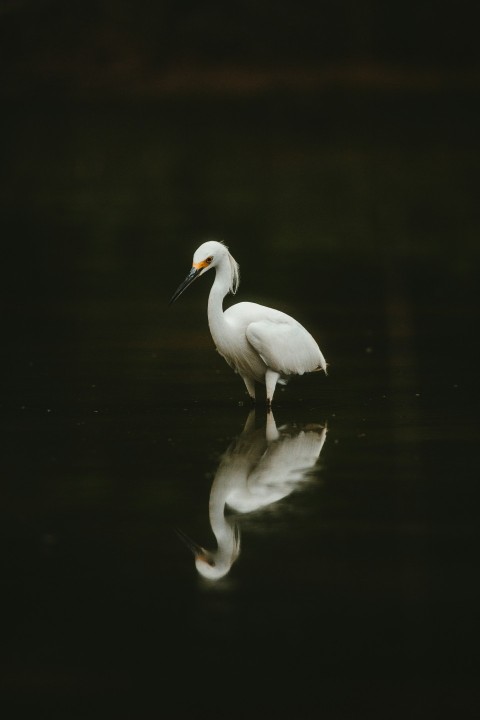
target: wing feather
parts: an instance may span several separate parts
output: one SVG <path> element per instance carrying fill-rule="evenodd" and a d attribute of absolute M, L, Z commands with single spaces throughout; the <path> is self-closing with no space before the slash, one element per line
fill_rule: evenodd
<path fill-rule="evenodd" d="M 320 367 L 325 370 L 326 362 L 315 340 L 306 329 L 292 318 L 287 316 L 288 320 L 284 320 L 282 316 L 275 320 L 263 319 L 250 323 L 246 329 L 246 337 L 268 367 L 283 375 L 300 374 L 316 370 Z"/>

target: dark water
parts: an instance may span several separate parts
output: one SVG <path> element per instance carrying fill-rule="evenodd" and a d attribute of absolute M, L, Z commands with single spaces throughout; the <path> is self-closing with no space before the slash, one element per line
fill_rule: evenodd
<path fill-rule="evenodd" d="M 476 536 L 478 524 L 478 347 L 478 137 L 474 105 L 468 97 L 332 97 L 317 100 L 271 98 L 253 101 L 152 103 L 140 106 L 32 104 L 8 107 L 3 118 L 7 146 L 2 221 L 4 288 L 2 427 L 3 695 L 17 710 L 43 717 L 165 717 L 169 703 L 183 717 L 271 717 L 286 711 L 294 717 L 361 717 L 436 718 L 447 712 L 459 717 L 476 715 L 478 675 L 473 629 L 478 607 Z M 266 411 L 259 405 L 250 431 L 242 435 L 250 410 L 242 383 L 214 351 L 205 318 L 209 279 L 199 281 L 171 308 L 167 301 L 190 267 L 192 251 L 209 234 L 225 240 L 242 268 L 239 297 L 274 305 L 298 317 L 318 339 L 329 364 L 329 375 L 304 376 L 276 393 L 273 417 L 280 434 L 266 439 Z M 218 580 L 203 579 L 177 529 L 210 552 L 217 548 L 208 503 L 236 551 L 227 572 Z M 234 469 L 243 478 L 253 467 L 264 499 L 279 484 L 281 498 L 247 514 L 221 511 Z M 281 485 L 290 462 L 298 482 Z M 318 457 L 301 443 L 316 436 Z"/>

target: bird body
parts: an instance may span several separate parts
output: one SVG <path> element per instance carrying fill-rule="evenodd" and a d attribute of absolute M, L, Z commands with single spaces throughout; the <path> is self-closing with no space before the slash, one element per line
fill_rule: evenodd
<path fill-rule="evenodd" d="M 215 266 L 216 274 L 208 299 L 208 319 L 211 335 L 218 351 L 228 363 L 243 379 L 250 397 L 255 401 L 255 382 L 264 383 L 266 388 L 267 405 L 271 404 L 277 382 L 285 384 L 292 375 L 300 375 L 318 370 L 326 371 L 326 361 L 313 337 L 302 325 L 285 313 L 253 302 L 240 302 L 223 311 L 223 300 L 228 292 L 236 293 L 239 282 L 239 267 L 225 245 L 216 241 L 209 241 L 200 246 L 194 254 L 192 270 L 171 299 L 173 303 L 197 277 Z"/>
<path fill-rule="evenodd" d="M 283 312 L 251 302 L 243 302 L 232 306 L 224 312 L 224 327 L 227 331 L 226 337 L 217 336 L 213 329 L 212 336 L 219 351 L 231 365 L 235 365 L 238 372 L 244 365 L 245 371 L 261 383 L 265 374 L 265 366 L 269 367 L 281 374 L 287 376 L 292 373 L 302 374 L 307 371 L 314 371 L 321 362 L 318 351 L 318 347 L 310 334 L 295 320 Z M 298 348 L 308 346 L 309 358 L 298 352 Z"/>

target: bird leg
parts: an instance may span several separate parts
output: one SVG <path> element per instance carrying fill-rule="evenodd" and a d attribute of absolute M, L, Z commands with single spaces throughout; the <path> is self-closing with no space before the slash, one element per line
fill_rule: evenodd
<path fill-rule="evenodd" d="M 268 367 L 265 374 L 266 392 L 267 407 L 270 409 L 277 382 L 280 376 L 281 375 Z"/>
<path fill-rule="evenodd" d="M 268 443 L 274 442 L 280 438 L 280 434 L 277 428 L 273 414 L 270 407 L 266 418 L 266 439 Z"/>
<path fill-rule="evenodd" d="M 255 385 L 254 381 L 250 378 L 244 375 L 241 375 L 242 378 L 244 382 L 248 393 L 254 404 L 255 402 Z"/>
<path fill-rule="evenodd" d="M 246 435 L 252 433 L 255 429 L 255 424 L 256 416 L 255 409 L 251 408 L 249 412 L 248 416 L 243 429 L 242 434 Z"/>

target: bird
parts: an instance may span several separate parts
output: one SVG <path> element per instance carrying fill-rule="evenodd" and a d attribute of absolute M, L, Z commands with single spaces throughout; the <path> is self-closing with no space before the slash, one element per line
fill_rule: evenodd
<path fill-rule="evenodd" d="M 211 488 L 209 500 L 209 522 L 217 545 L 216 549 L 207 549 L 194 541 L 180 529 L 176 529 L 177 534 L 194 555 L 196 569 L 201 576 L 209 580 L 217 580 L 228 574 L 240 553 L 240 539 L 239 516 L 261 510 L 288 497 L 291 493 L 302 488 L 309 478 L 318 462 L 327 434 L 327 426 L 318 424 L 299 425 L 287 424 L 278 429 L 272 412 L 267 413 L 265 423 L 262 427 L 256 428 L 256 416 L 254 408 L 249 413 L 243 429 L 239 436 L 233 440 L 221 458 Z"/>
<path fill-rule="evenodd" d="M 223 242 L 210 240 L 200 245 L 194 253 L 191 270 L 172 296 L 169 304 L 173 304 L 195 280 L 215 268 L 215 278 L 210 291 L 208 302 L 208 322 L 212 338 L 219 353 L 242 379 L 252 402 L 256 401 L 255 383 L 265 384 L 267 409 L 271 407 L 277 383 L 286 384 L 292 376 L 322 370 L 327 374 L 327 363 L 315 339 L 299 322 L 284 312 L 252 302 L 242 302 L 234 304 L 224 311 L 223 300 L 228 293 L 236 294 L 239 284 L 239 266 Z"/>

